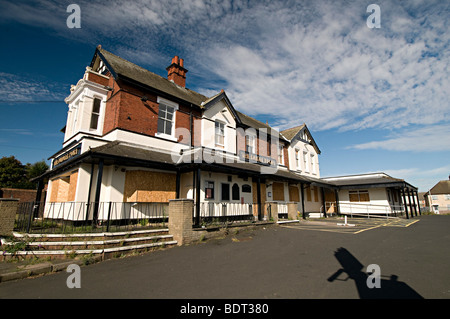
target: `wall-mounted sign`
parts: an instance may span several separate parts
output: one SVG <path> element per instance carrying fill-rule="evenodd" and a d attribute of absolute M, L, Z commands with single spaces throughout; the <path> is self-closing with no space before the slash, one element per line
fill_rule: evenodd
<path fill-rule="evenodd" d="M 67 161 L 68 160 L 73 158 L 81 154 L 81 143 L 73 148 L 67 151 L 61 155 L 57 157 L 53 160 L 53 167 L 55 167 Z"/>
<path fill-rule="evenodd" d="M 272 158 L 252 153 L 246 152 L 247 151 L 240 150 L 239 152 L 239 156 L 240 160 L 247 162 L 254 163 L 271 166 L 276 166 L 276 161 Z"/>

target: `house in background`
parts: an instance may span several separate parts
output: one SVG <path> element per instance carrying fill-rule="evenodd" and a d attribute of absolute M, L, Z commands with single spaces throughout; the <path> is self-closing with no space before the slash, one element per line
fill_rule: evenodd
<path fill-rule="evenodd" d="M 430 211 L 441 214 L 442 213 L 450 213 L 450 175 L 448 180 L 441 180 L 428 191 L 424 195 L 426 206 L 430 208 Z"/>

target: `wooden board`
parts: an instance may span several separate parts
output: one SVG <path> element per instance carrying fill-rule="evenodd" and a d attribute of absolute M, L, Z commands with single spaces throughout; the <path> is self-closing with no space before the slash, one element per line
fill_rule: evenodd
<path fill-rule="evenodd" d="M 134 171 L 127 171 L 125 177 L 124 198 L 124 202 L 167 202 L 171 199 L 176 199 L 176 174 L 147 171 L 136 170 Z"/>

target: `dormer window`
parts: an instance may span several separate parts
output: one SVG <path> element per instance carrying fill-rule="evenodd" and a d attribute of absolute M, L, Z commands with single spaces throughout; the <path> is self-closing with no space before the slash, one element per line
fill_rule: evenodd
<path fill-rule="evenodd" d="M 97 130 L 100 116 L 100 110 L 101 100 L 98 98 L 94 98 L 91 116 L 90 129 L 93 130 Z"/>

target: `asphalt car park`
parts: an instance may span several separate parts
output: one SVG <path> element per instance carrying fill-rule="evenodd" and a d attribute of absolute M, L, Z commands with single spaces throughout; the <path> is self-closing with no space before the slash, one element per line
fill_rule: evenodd
<path fill-rule="evenodd" d="M 421 216 L 410 220 L 362 219 L 348 219 L 346 223 L 354 223 L 356 226 L 337 226 L 343 220 L 336 219 L 316 220 L 260 227 L 253 229 L 231 229 L 228 235 L 223 238 L 211 239 L 189 245 L 165 249 L 141 255 L 115 259 L 81 267 L 81 288 L 69 289 L 66 283 L 69 273 L 61 272 L 36 278 L 0 283 L 0 299 L 12 298 L 85 299 L 181 299 L 185 300 L 226 299 L 240 300 L 245 299 L 364 299 L 368 298 L 395 299 L 450 299 L 450 216 Z M 367 285 L 371 265 L 377 265 L 380 271 L 381 287 L 370 289 Z"/>
<path fill-rule="evenodd" d="M 419 221 L 419 219 L 390 218 L 380 217 L 366 217 L 363 216 L 359 217 L 347 217 L 347 219 L 341 217 L 337 218 L 311 219 L 304 221 L 300 221 L 297 223 L 287 223 L 281 224 L 281 227 L 303 230 L 331 232 L 341 233 L 356 234 L 373 229 L 381 227 L 408 227 Z"/>

